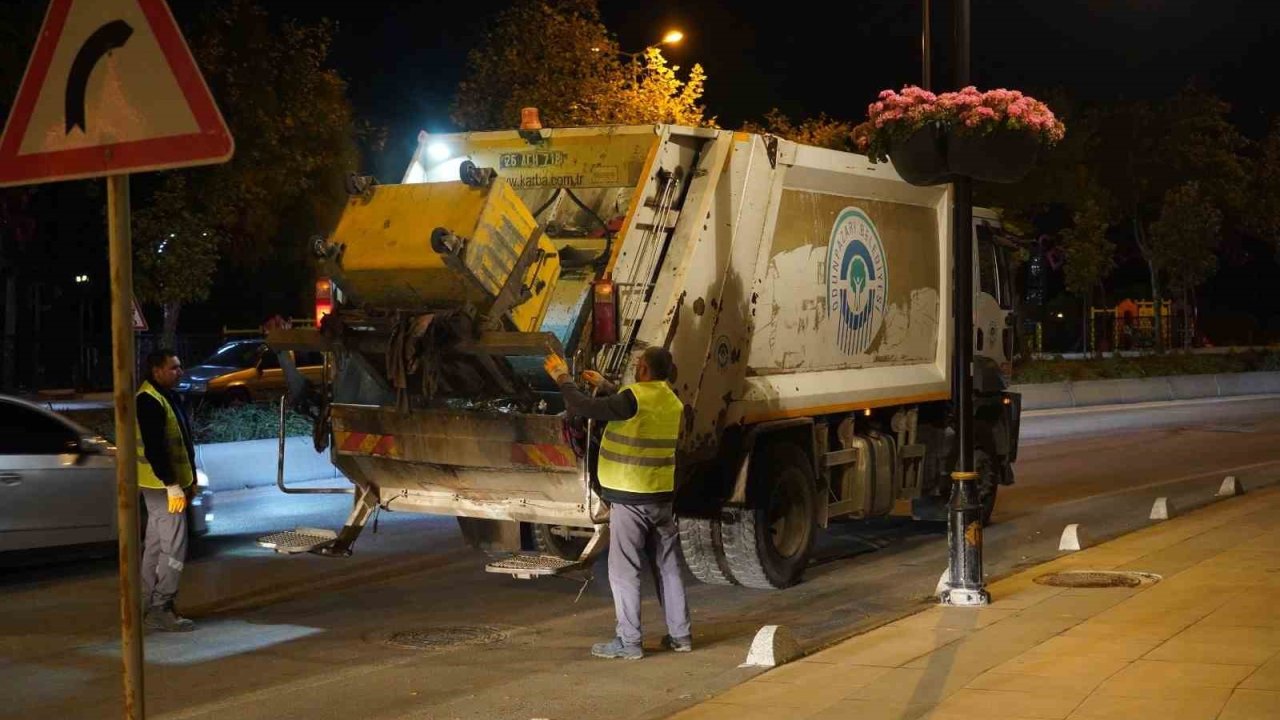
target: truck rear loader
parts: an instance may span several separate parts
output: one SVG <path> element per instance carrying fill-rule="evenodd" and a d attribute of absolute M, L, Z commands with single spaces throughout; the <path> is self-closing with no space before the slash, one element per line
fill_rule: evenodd
<path fill-rule="evenodd" d="M 527 578 L 579 569 L 606 546 L 609 507 L 599 499 L 594 470 L 601 427 L 565 415 L 559 390 L 541 369 L 546 354 L 561 353 L 576 375 L 590 368 L 625 384 L 645 347 L 665 346 L 676 360 L 672 386 L 685 407 L 677 458 L 676 510 L 686 566 L 703 582 L 783 589 L 801 579 L 817 532 L 834 521 L 896 514 L 943 520 L 957 454 L 952 430 L 951 187 L 915 187 L 864 156 L 802 145 L 772 136 L 703 128 L 657 125 L 423 135 L 400 185 L 352 178 L 349 201 L 332 235 L 318 240 L 317 327 L 273 329 L 267 340 L 274 350 L 321 350 L 331 358 L 323 385 L 310 391 L 318 443 L 353 485 L 354 508 L 341 531 L 280 533 L 263 543 L 278 550 L 346 555 L 374 509 L 456 516 L 466 538 L 480 549 L 513 551 L 486 569 Z M 989 520 L 999 485 L 1013 482 L 1020 402 L 1006 387 L 1015 338 L 1006 245 L 994 214 L 975 211 L 975 459 L 985 520 Z"/>

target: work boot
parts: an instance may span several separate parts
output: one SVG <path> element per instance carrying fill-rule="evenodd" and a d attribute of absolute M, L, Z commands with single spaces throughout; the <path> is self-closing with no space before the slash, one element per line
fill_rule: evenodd
<path fill-rule="evenodd" d="M 691 636 L 679 637 L 674 637 L 670 635 L 665 635 L 662 640 L 663 647 L 679 653 L 691 652 L 693 648 Z"/>
<path fill-rule="evenodd" d="M 592 656 L 609 659 L 620 658 L 627 660 L 637 660 L 644 657 L 643 648 L 639 644 L 633 645 L 625 644 L 620 638 L 616 637 L 612 641 L 605 643 L 597 643 L 592 646 Z"/>
<path fill-rule="evenodd" d="M 195 628 L 194 622 L 189 619 L 180 616 L 168 605 L 163 607 L 154 607 L 148 610 L 143 619 L 144 626 L 149 629 L 166 632 L 192 632 Z"/>

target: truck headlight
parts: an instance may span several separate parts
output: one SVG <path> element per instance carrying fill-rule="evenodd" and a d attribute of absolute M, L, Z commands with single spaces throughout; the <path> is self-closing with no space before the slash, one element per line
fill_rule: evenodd
<path fill-rule="evenodd" d="M 203 393 L 207 392 L 208 380 L 194 380 L 189 383 L 187 388 L 188 392 Z"/>
<path fill-rule="evenodd" d="M 202 469 L 197 469 L 195 473 L 195 482 L 198 487 L 202 489 L 208 489 L 209 485 L 209 480 L 207 475 Z"/>

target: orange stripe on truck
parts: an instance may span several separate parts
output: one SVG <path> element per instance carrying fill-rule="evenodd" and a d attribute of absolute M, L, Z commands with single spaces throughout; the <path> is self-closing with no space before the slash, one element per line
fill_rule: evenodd
<path fill-rule="evenodd" d="M 518 464 L 533 465 L 539 467 L 558 467 L 571 468 L 576 466 L 576 462 L 571 453 L 566 453 L 557 446 L 549 444 L 512 444 L 511 449 L 511 462 Z"/>
<path fill-rule="evenodd" d="M 370 433 L 335 431 L 335 444 L 339 451 L 344 453 L 394 457 L 399 457 L 399 449 L 394 436 Z"/>

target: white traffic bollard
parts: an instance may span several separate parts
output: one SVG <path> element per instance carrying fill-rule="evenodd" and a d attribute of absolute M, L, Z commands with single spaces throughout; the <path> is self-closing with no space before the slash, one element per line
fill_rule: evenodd
<path fill-rule="evenodd" d="M 1167 497 L 1160 497 L 1155 500 L 1149 516 L 1149 520 L 1168 520 L 1176 514 L 1176 507 L 1171 503 Z"/>
<path fill-rule="evenodd" d="M 1245 494 L 1245 489 L 1242 483 L 1234 476 L 1227 476 L 1224 479 L 1216 495 L 1219 497 L 1231 497 Z"/>
<path fill-rule="evenodd" d="M 1079 524 L 1068 524 L 1064 530 L 1060 540 L 1059 551 L 1077 551 L 1082 550 L 1085 544 Z"/>
<path fill-rule="evenodd" d="M 798 643 L 785 626 L 769 625 L 761 628 L 754 638 L 745 662 L 738 667 L 776 667 L 801 656 L 802 651 Z"/>

